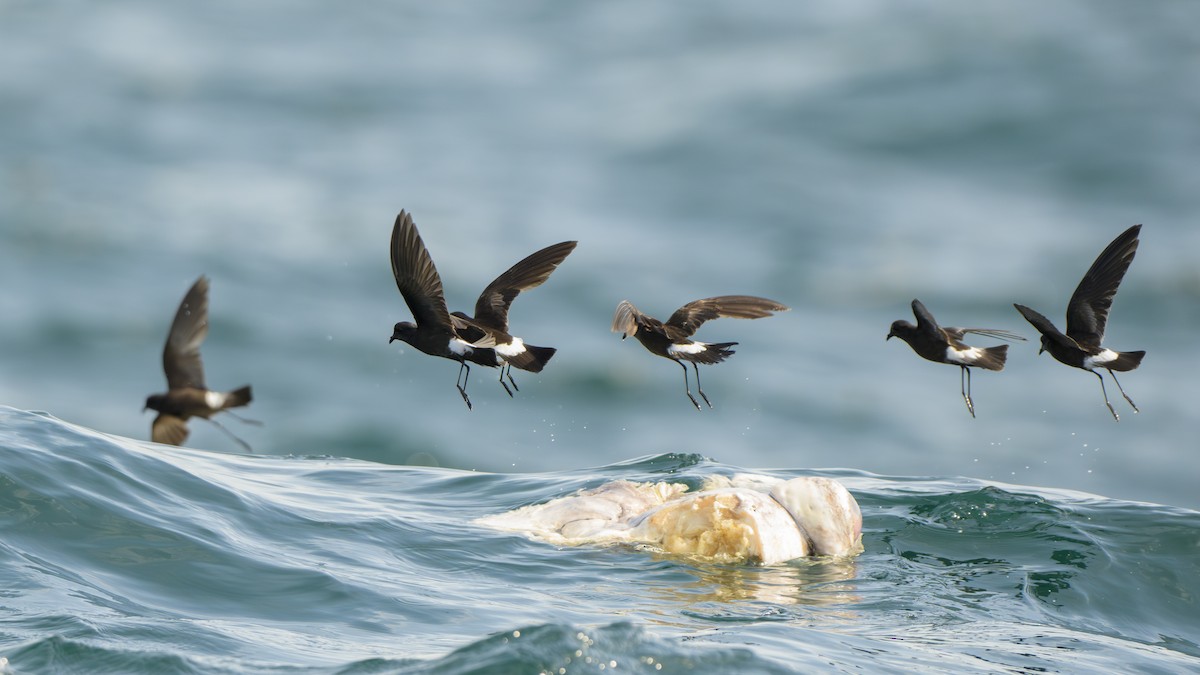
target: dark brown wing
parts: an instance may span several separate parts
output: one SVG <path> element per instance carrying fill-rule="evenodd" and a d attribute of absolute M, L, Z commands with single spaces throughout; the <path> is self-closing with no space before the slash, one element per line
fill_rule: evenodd
<path fill-rule="evenodd" d="M 627 300 L 623 300 L 617 306 L 611 328 L 612 332 L 619 332 L 626 336 L 635 335 L 638 329 L 638 323 L 645 317 L 632 303 Z"/>
<path fill-rule="evenodd" d="M 157 416 L 152 424 L 152 440 L 157 443 L 173 445 L 180 445 L 185 442 L 189 434 L 185 421 L 178 417 L 164 413 Z"/>
<path fill-rule="evenodd" d="M 186 387 L 205 388 L 205 380 L 200 352 L 200 347 L 208 332 L 208 279 L 202 275 L 188 291 L 178 309 L 170 329 L 163 353 L 163 365 L 169 389 Z"/>
<path fill-rule="evenodd" d="M 1113 240 L 1099 256 L 1084 276 L 1068 303 L 1066 318 L 1066 335 L 1082 346 L 1100 348 L 1113 298 L 1136 253 L 1141 224 L 1130 228 Z"/>
<path fill-rule="evenodd" d="M 961 344 L 962 337 L 967 334 L 976 334 L 1006 340 L 1014 340 L 1025 341 L 1025 338 L 1015 333 L 1001 329 L 949 327 L 940 327 L 931 314 L 919 300 L 914 299 L 912 303 L 913 312 L 918 321 L 917 326 L 918 330 L 938 339 L 948 339 L 952 342 Z"/>
<path fill-rule="evenodd" d="M 923 304 L 918 299 L 914 299 L 911 304 L 913 313 L 917 321 L 916 330 L 931 340 L 944 341 L 947 336 L 931 314 Z"/>
<path fill-rule="evenodd" d="M 1047 317 L 1026 306 L 1018 304 L 1013 305 L 1022 315 L 1032 325 L 1045 337 L 1061 345 L 1077 349 L 1078 345 L 1070 338 L 1060 332 Z"/>
<path fill-rule="evenodd" d="M 1026 338 L 1013 332 L 1001 329 L 973 328 L 949 327 L 942 327 L 943 332 L 954 340 L 959 341 L 967 334 L 975 334 L 1003 340 L 1014 341 L 1026 341 Z"/>
<path fill-rule="evenodd" d="M 476 347 L 487 348 L 494 347 L 496 343 L 495 336 L 490 333 L 488 329 L 463 313 L 455 311 L 449 316 L 456 335 L 461 339 Z"/>
<path fill-rule="evenodd" d="M 479 296 L 475 309 L 474 321 L 484 326 L 506 331 L 508 323 L 507 316 L 510 305 L 520 292 L 540 285 L 545 282 L 558 265 L 572 252 L 577 245 L 577 241 L 566 241 L 542 249 L 528 256 L 514 265 L 490 283 Z"/>
<path fill-rule="evenodd" d="M 770 316 L 773 312 L 788 311 L 788 307 L 772 300 L 754 296 L 730 295 L 697 300 L 686 304 L 675 311 L 665 323 L 668 335 L 674 340 L 690 337 L 706 321 L 717 318 L 755 319 Z"/>
<path fill-rule="evenodd" d="M 450 319 L 439 274 L 414 224 L 410 214 L 402 210 L 396 218 L 391 240 L 391 261 L 393 273 L 398 288 L 419 326 L 450 326 Z"/>

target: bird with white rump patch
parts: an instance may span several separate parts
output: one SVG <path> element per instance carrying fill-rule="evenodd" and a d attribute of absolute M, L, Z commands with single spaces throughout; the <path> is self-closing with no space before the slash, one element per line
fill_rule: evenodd
<path fill-rule="evenodd" d="M 641 312 L 627 299 L 617 305 L 611 331 L 622 333 L 622 340 L 632 334 L 649 352 L 678 362 L 684 370 L 686 394 L 698 411 L 702 409 L 689 389 L 685 362 L 690 362 L 695 372 L 698 393 L 708 406 L 712 406 L 700 385 L 697 364 L 715 364 L 723 361 L 736 352 L 730 349 L 737 342 L 709 343 L 689 339 L 705 321 L 723 317 L 743 319 L 756 319 L 770 316 L 775 312 L 788 311 L 788 307 L 775 301 L 755 296 L 732 295 L 702 299 L 687 303 L 674 312 L 665 323 Z"/>
<path fill-rule="evenodd" d="M 983 348 L 971 347 L 961 341 L 966 334 L 977 334 L 1000 339 L 1025 341 L 1025 337 L 1000 329 L 940 327 L 932 315 L 919 300 L 913 299 L 912 310 L 917 321 L 916 326 L 905 320 L 894 321 L 886 338 L 898 337 L 908 344 L 918 355 L 930 361 L 960 366 L 960 383 L 963 398 L 970 414 L 975 418 L 975 411 L 970 392 L 970 367 L 979 367 L 994 371 L 1002 371 L 1006 361 L 1008 345 Z"/>
<path fill-rule="evenodd" d="M 1098 370 L 1102 368 L 1108 371 L 1121 393 L 1137 414 L 1138 408 L 1122 388 L 1114 372 L 1125 372 L 1137 369 L 1145 355 L 1145 350 L 1120 352 L 1106 348 L 1102 345 L 1109 313 L 1115 294 L 1137 251 L 1141 224 L 1129 228 L 1110 243 L 1101 253 L 1088 270 L 1069 300 L 1066 313 L 1066 333 L 1060 332 L 1049 319 L 1029 307 L 1018 304 L 1013 305 L 1042 335 L 1039 353 L 1047 351 L 1061 363 L 1091 372 L 1100 380 L 1105 403 L 1114 419 L 1119 421 L 1119 416 L 1109 401 L 1103 379 Z"/>

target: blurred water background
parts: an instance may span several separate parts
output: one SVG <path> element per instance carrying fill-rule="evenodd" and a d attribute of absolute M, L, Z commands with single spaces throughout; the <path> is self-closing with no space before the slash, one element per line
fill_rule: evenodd
<path fill-rule="evenodd" d="M 254 385 L 256 427 L 225 422 L 261 455 L 229 471 L 291 461 L 302 476 L 312 456 L 366 460 L 384 476 L 460 476 L 403 501 L 467 490 L 462 499 L 507 508 L 614 476 L 634 458 L 689 452 L 725 467 L 924 477 L 944 496 L 1002 482 L 1031 492 L 1080 491 L 1126 501 L 1196 509 L 1198 383 L 1191 371 L 1200 323 L 1200 173 L 1199 4 L 1117 2 L 837 3 L 560 3 L 72 2 L 0 1 L 0 403 L 118 436 L 148 439 L 147 395 L 162 390 L 161 347 L 178 301 L 199 274 L 211 276 L 211 330 L 203 350 L 210 386 Z M 514 333 L 560 351 L 542 374 L 516 373 L 520 392 L 510 400 L 488 371 L 473 370 L 469 413 L 452 386 L 457 365 L 387 341 L 393 323 L 411 317 L 391 278 L 386 245 L 396 212 L 411 210 L 441 273 L 452 309 L 469 310 L 482 286 L 521 257 L 552 242 L 576 238 L 581 244 L 545 285 L 519 297 L 510 315 Z M 1034 332 L 1011 307 L 1021 301 L 1060 323 L 1074 285 L 1107 242 L 1133 223 L 1144 223 L 1141 248 L 1114 304 L 1106 345 L 1149 352 L 1141 368 L 1120 380 L 1142 411 L 1135 415 L 1109 386 L 1121 422 L 1112 421 L 1093 376 L 1038 356 Z M 612 311 L 622 298 L 661 318 L 691 299 L 729 293 L 763 294 L 793 307 L 773 319 L 706 323 L 699 339 L 741 342 L 736 357 L 702 373 L 714 410 L 695 411 L 682 393 L 679 368 L 608 331 Z M 886 333 L 919 297 L 943 324 L 1011 328 L 1032 339 L 1012 346 L 1006 371 L 974 375 L 975 420 L 962 406 L 957 369 L 924 361 Z M 865 479 L 869 562 L 904 522 L 923 522 L 914 502 L 885 509 L 887 488 Z M 529 490 L 503 503 L 471 493 L 467 474 L 380 466 L 421 465 L 506 474 Z M 189 447 L 234 452 L 238 447 L 208 424 L 193 422 Z M 1190 522 L 1181 541 L 1197 541 L 1193 513 L 1145 506 L 1132 529 L 1149 529 L 1167 512 Z M 652 633 L 637 615 L 612 640 L 671 640 L 688 629 Z M 421 656 L 442 655 L 483 629 L 444 632 Z M 774 665 L 777 653 L 736 631 L 729 641 Z M 6 453 L 40 445 L 1 427 Z M 602 553 L 574 553 L 576 569 L 613 562 Z M 1101 546 L 1104 558 L 1136 543 L 1120 538 Z M 880 575 L 900 574 L 891 555 L 875 562 Z M 1196 634 L 1167 639 L 1194 656 Z M 513 631 L 525 616 L 507 616 L 491 628 Z M 0 644 L 26 644 L 17 631 Z"/>

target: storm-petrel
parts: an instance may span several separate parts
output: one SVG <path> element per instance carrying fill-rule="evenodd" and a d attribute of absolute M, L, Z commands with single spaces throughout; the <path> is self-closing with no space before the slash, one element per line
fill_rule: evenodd
<path fill-rule="evenodd" d="M 705 321 L 723 317 L 745 319 L 755 319 L 771 316 L 773 312 L 788 311 L 788 307 L 772 300 L 754 296 L 730 295 L 697 300 L 686 304 L 675 311 L 665 323 L 642 313 L 628 300 L 622 300 L 616 308 L 611 331 L 622 333 L 622 340 L 633 334 L 650 353 L 671 359 L 680 364 L 684 371 L 686 394 L 698 411 L 702 409 L 690 391 L 684 360 L 692 363 L 696 378 L 698 392 L 708 406 L 713 407 L 701 388 L 697 364 L 717 364 L 736 352 L 730 349 L 737 342 L 705 343 L 689 339 Z"/>
<path fill-rule="evenodd" d="M 206 387 L 200 348 L 208 332 L 208 279 L 202 275 L 188 291 L 181 303 L 173 320 L 163 352 L 163 364 L 168 386 L 167 393 L 151 395 L 146 399 L 144 410 L 151 409 L 159 413 L 152 423 L 152 440 L 157 443 L 180 445 L 187 439 L 189 433 L 186 422 L 191 417 L 200 417 L 209 421 L 226 433 L 248 450 L 249 446 L 210 417 L 215 414 L 233 408 L 247 405 L 253 399 L 249 385 L 227 392 L 212 391 Z"/>
<path fill-rule="evenodd" d="M 557 349 L 526 344 L 523 340 L 508 333 L 508 312 L 512 302 L 520 292 L 541 285 L 577 245 L 577 241 L 565 241 L 542 249 L 528 256 L 514 265 L 490 283 L 478 297 L 473 318 L 459 311 L 451 314 L 470 323 L 466 328 L 459 328 L 459 335 L 471 343 L 489 337 L 500 363 L 500 382 L 509 396 L 514 395 L 504 380 L 506 375 L 514 390 L 519 389 L 511 377 L 511 366 L 535 373 L 540 372 Z"/>
<path fill-rule="evenodd" d="M 400 322 L 395 324 L 393 334 L 389 341 L 401 340 L 427 354 L 458 361 L 461 366 L 455 385 L 470 410 L 473 406 L 465 390 L 470 371 L 467 361 L 489 367 L 496 367 L 499 363 L 496 352 L 492 348 L 493 341 L 483 328 L 449 313 L 444 297 L 441 279 L 410 215 L 402 210 L 396 218 L 391 240 L 390 254 L 393 273 L 397 285 L 416 322 Z M 475 330 L 481 338 L 472 341 L 460 336 L 460 331 Z"/>
<path fill-rule="evenodd" d="M 1071 297 L 1066 311 L 1066 335 L 1061 332 L 1044 316 L 1026 306 L 1014 304 L 1017 310 L 1042 334 L 1040 352 L 1049 351 L 1055 359 L 1067 365 L 1086 370 L 1096 375 L 1100 381 L 1105 402 L 1115 420 L 1119 421 L 1119 416 L 1108 399 L 1103 378 L 1097 369 L 1102 368 L 1108 371 L 1124 397 L 1137 414 L 1138 408 L 1124 391 L 1113 371 L 1127 372 L 1138 368 L 1146 351 L 1117 352 L 1102 346 L 1107 319 L 1115 294 L 1136 253 L 1141 224 L 1129 228 L 1110 243 L 1090 267 Z"/>
<path fill-rule="evenodd" d="M 1006 340 L 1026 340 L 1015 333 L 999 329 L 944 327 L 939 326 L 933 316 L 919 300 L 915 299 L 911 302 L 913 314 L 917 320 L 916 326 L 905 320 L 893 321 L 886 339 L 898 337 L 908 344 L 918 355 L 930 361 L 959 366 L 962 395 L 970 414 L 975 418 L 975 412 L 970 393 L 970 367 L 979 367 L 1000 372 L 1005 364 L 1008 345 L 985 348 L 970 347 L 961 341 L 965 334 L 976 334 Z"/>

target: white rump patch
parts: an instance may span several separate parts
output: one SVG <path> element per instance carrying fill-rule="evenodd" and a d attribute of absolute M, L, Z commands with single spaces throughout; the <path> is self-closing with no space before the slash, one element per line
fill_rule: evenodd
<path fill-rule="evenodd" d="M 214 409 L 219 409 L 223 407 L 228 397 L 225 393 L 214 391 L 206 391 L 205 396 L 205 402 L 208 407 Z"/>
<path fill-rule="evenodd" d="M 946 360 L 952 363 L 966 365 L 971 365 L 978 361 L 984 357 L 984 350 L 973 346 L 963 350 L 958 350 L 951 346 L 946 348 Z"/>
<path fill-rule="evenodd" d="M 674 343 L 668 346 L 667 350 L 668 354 L 695 354 L 703 352 L 707 349 L 707 344 L 700 342 L 691 342 L 684 344 Z"/>
<path fill-rule="evenodd" d="M 451 352 L 459 356 L 470 354 L 474 351 L 474 347 L 472 344 L 458 338 L 452 338 L 449 343 L 448 346 Z"/>
<path fill-rule="evenodd" d="M 1086 357 L 1083 363 L 1083 367 L 1088 370 L 1092 370 L 1098 367 L 1106 367 L 1107 364 L 1118 359 L 1120 355 L 1116 352 L 1106 348 L 1099 353 L 1093 356 Z"/>
<path fill-rule="evenodd" d="M 517 356 L 525 352 L 526 349 L 522 339 L 518 337 L 513 337 L 511 342 L 506 344 L 497 344 L 494 348 L 498 355 L 509 358 Z"/>

